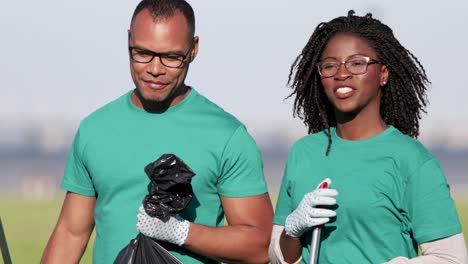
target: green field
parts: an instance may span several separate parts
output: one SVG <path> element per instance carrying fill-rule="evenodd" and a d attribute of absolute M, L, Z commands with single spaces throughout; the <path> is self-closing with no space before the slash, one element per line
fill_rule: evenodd
<path fill-rule="evenodd" d="M 14 264 L 39 263 L 40 258 L 50 236 L 56 223 L 61 207 L 63 200 L 63 196 L 52 200 L 31 200 L 7 198 L 0 199 L 0 214 L 6 235 L 12 261 Z M 91 241 L 86 252 L 82 259 L 81 263 L 92 263 L 91 256 L 92 241 Z"/>
<path fill-rule="evenodd" d="M 8 242 L 8 245 L 13 263 L 25 264 L 34 263 L 39 263 L 42 252 L 54 227 L 61 208 L 62 197 L 51 200 L 30 200 L 7 198 L 0 199 L 0 216 L 2 220 Z M 461 221 L 464 229 L 468 228 L 468 196 L 456 196 L 456 202 Z M 81 263 L 91 263 L 91 255 L 92 241 L 91 241 Z"/>

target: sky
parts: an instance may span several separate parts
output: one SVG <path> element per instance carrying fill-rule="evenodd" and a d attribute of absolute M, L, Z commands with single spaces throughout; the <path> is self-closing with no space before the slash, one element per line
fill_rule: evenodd
<path fill-rule="evenodd" d="M 467 11 L 468 4 L 467 0 L 437 1 L 409 0 L 375 1 L 354 0 L 342 1 L 332 0 L 322 1 L 300 0 L 291 1 L 265 0 L 250 1 L 246 0 L 224 1 L 191 0 L 196 16 L 196 33 L 200 38 L 199 54 L 191 66 L 186 83 L 193 86 L 201 93 L 248 124 L 267 124 L 268 128 L 292 125 L 302 128 L 301 120 L 292 119 L 292 99 L 284 100 L 290 93 L 287 83 L 290 66 L 301 51 L 317 24 L 347 14 L 348 9 L 354 9 L 357 15 L 363 15 L 369 12 L 392 28 L 399 41 L 421 60 L 432 83 L 428 93 L 430 103 L 427 116 L 423 117 L 423 127 L 452 127 L 455 121 L 463 127 L 468 128 L 468 72 L 466 64 L 468 57 Z M 2 60 L 0 60 L 0 87 L 3 101 L 0 105 L 0 116 L 54 116 L 63 115 L 81 118 L 133 88 L 129 72 L 127 46 L 127 31 L 133 10 L 138 1 L 83 0 L 79 1 L 63 1 L 57 0 L 31 1 L 3 1 L 0 5 L 0 24 Z"/>

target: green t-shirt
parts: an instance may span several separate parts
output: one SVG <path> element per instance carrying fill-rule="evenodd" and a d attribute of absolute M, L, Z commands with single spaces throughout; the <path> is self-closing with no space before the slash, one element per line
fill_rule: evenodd
<path fill-rule="evenodd" d="M 93 263 L 112 263 L 120 250 L 130 242 L 139 232 L 136 228 L 138 209 L 148 191 L 149 179 L 144 171 L 144 167 L 166 153 L 176 154 L 197 174 L 192 179 L 194 197 L 181 216 L 190 221 L 209 226 L 224 226 L 224 214 L 219 196 L 232 197 L 241 197 L 259 195 L 267 192 L 260 152 L 256 144 L 243 125 L 231 115 L 198 93 L 193 87 L 188 96 L 178 104 L 161 113 L 149 113 L 133 105 L 130 100 L 131 91 L 98 110 L 83 120 L 73 142 L 62 183 L 62 189 L 86 196 L 96 196 L 95 219 L 96 236 L 93 254 Z M 184 263 L 207 263 L 208 259 L 179 249 L 172 253 Z"/>
<path fill-rule="evenodd" d="M 417 257 L 417 244 L 450 236 L 461 232 L 461 227 L 445 176 L 438 161 L 417 141 L 403 134 L 394 127 L 390 127 L 383 132 L 367 140 L 350 141 L 338 138 L 335 128 L 331 128 L 332 145 L 329 157 L 325 155 L 328 139 L 323 131 L 303 138 L 294 144 L 289 155 L 275 212 L 274 223 L 278 225 L 284 225 L 286 217 L 296 208 L 304 195 L 314 189 L 323 179 L 330 177 L 332 181 L 331 187 L 339 192 L 335 209 L 337 216 L 324 226 L 321 233 L 321 243 L 318 264 L 335 263 L 381 263 L 398 256 Z M 302 253 L 304 263 L 309 261 L 310 230 L 301 237 L 303 248 Z"/>

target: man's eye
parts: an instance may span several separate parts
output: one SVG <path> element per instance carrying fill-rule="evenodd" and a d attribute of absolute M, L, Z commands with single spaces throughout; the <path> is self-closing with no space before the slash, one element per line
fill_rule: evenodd
<path fill-rule="evenodd" d="M 143 50 L 134 50 L 134 54 L 140 56 L 144 56 L 142 57 L 149 56 L 147 57 L 152 56 L 154 55 L 150 52 Z"/>
<path fill-rule="evenodd" d="M 168 61 L 182 61 L 183 59 L 183 57 L 179 55 L 164 55 L 163 58 Z"/>

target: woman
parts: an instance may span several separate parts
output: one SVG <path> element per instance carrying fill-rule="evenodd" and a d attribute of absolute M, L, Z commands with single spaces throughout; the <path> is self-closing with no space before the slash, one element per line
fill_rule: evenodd
<path fill-rule="evenodd" d="M 468 263 L 465 242 L 454 203 L 444 174 L 437 159 L 421 144 L 415 139 L 419 132 L 419 120 L 426 107 L 426 89 L 429 82 L 423 67 L 415 56 L 401 45 L 394 36 L 390 28 L 368 14 L 362 17 L 354 15 L 354 11 L 350 11 L 346 17 L 340 17 L 318 25 L 305 47 L 292 66 L 289 78 L 295 97 L 294 110 L 304 121 L 310 134 L 296 142 L 290 152 L 276 208 L 270 255 L 272 263 L 290 263 L 309 262 L 310 230 L 318 225 L 325 224 L 321 229 L 320 249 L 317 263 Z M 328 190 L 313 190 L 324 178 L 330 178 L 333 182 Z M 418 256 L 418 245 L 423 255 Z"/>

